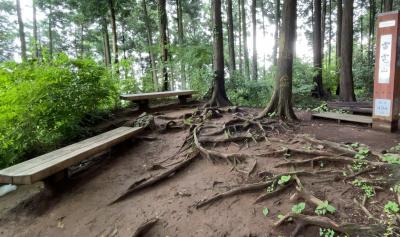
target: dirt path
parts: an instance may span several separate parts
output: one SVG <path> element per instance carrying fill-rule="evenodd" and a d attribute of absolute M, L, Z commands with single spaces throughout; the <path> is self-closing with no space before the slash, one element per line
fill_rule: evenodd
<path fill-rule="evenodd" d="M 109 203 L 119 196 L 134 182 L 150 175 L 154 175 L 161 171 L 147 171 L 152 165 L 176 153 L 187 135 L 187 131 L 176 130 L 163 134 L 148 133 L 147 136 L 156 136 L 157 140 L 151 141 L 142 140 L 120 146 L 113 150 L 110 157 L 73 178 L 62 193 L 50 198 L 43 195 L 37 195 L 31 200 L 0 218 L 0 236 L 132 236 L 138 226 L 146 220 L 157 216 L 160 220 L 146 236 L 262 236 L 288 236 L 295 225 L 291 224 L 275 229 L 272 224 L 278 220 L 277 215 L 289 212 L 293 204 L 286 202 L 293 191 L 285 192 L 277 198 L 273 198 L 259 204 L 252 204 L 259 193 L 241 195 L 222 200 L 209 207 L 197 210 L 193 206 L 196 202 L 217 193 L 225 191 L 230 187 L 245 182 L 247 177 L 231 171 L 231 167 L 225 164 L 213 165 L 205 159 L 198 158 L 184 170 L 173 177 L 160 184 L 145 190 L 123 201 L 110 206 Z M 365 127 L 359 127 L 352 125 L 340 125 L 325 121 L 310 121 L 308 113 L 301 113 L 300 117 L 304 120 L 299 128 L 294 132 L 313 134 L 318 138 L 341 142 L 360 142 L 368 145 L 373 149 L 379 151 L 386 149 L 400 142 L 400 134 L 389 134 L 373 131 Z M 353 204 L 343 201 L 344 196 L 339 195 L 349 187 L 338 182 L 331 182 L 327 184 L 314 184 L 312 179 L 306 182 L 321 191 L 317 195 L 334 201 L 337 208 L 341 210 L 353 211 L 353 216 L 348 215 L 347 218 L 362 219 L 364 214 L 360 211 L 355 210 Z M 250 154 L 265 148 L 264 142 L 256 144 L 249 142 L 249 148 L 232 144 L 217 149 L 227 152 L 240 152 Z M 280 158 L 258 160 L 258 170 L 276 170 L 273 166 L 282 159 Z M 21 189 L 0 199 L 0 206 L 9 205 L 11 200 L 27 191 Z M 166 116 L 178 116 L 192 111 L 192 109 L 165 111 Z M 310 228 L 307 237 L 317 236 L 318 228 Z M 285 140 L 294 134 L 281 134 L 274 137 Z M 387 199 L 387 195 L 379 194 L 376 199 L 383 202 Z M 266 218 L 261 211 L 266 207 L 271 210 Z M 335 214 L 337 220 L 342 218 L 339 214 Z"/>

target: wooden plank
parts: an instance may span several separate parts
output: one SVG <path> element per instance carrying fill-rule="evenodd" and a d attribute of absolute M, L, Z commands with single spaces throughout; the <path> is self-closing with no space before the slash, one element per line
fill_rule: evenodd
<path fill-rule="evenodd" d="M 324 113 L 320 113 L 312 114 L 313 119 L 314 118 L 318 118 L 331 119 L 341 121 L 353 122 L 357 123 L 368 124 L 368 125 L 372 124 L 372 117 L 366 116 L 356 115 L 348 114 L 344 114 L 329 112 L 322 112 Z"/>
<path fill-rule="evenodd" d="M 10 168 L 0 171 L 0 183 L 27 184 L 31 184 L 37 181 L 39 181 L 51 175 L 61 171 L 77 163 L 117 144 L 143 131 L 143 128 L 128 128 L 126 129 L 116 129 L 86 140 L 77 145 L 75 150 L 70 150 L 70 152 L 61 156 L 57 151 L 46 154 L 47 155 L 52 153 L 57 155 L 52 159 L 46 156 L 46 159 L 38 161 L 35 158 L 29 161 L 24 162 L 18 165 L 20 169 L 14 169 L 11 171 L 3 172 L 6 170 L 10 170 Z M 70 148 L 77 144 L 74 144 L 68 147 Z M 85 145 L 81 146 L 83 142 Z M 11 182 L 9 181 L 11 176 Z"/>
<path fill-rule="evenodd" d="M 191 90 L 185 90 L 181 91 L 176 91 L 158 92 L 148 93 L 136 94 L 132 94 L 122 95 L 119 97 L 123 100 L 135 101 L 153 99 L 158 98 L 169 97 L 178 96 L 191 95 L 196 93 L 195 91 Z"/>
<path fill-rule="evenodd" d="M 327 102 L 328 106 L 343 107 L 352 107 L 367 108 L 371 108 L 373 107 L 373 103 L 371 102 L 349 102 L 333 101 L 329 101 Z"/>
<path fill-rule="evenodd" d="M 40 156 L 26 161 L 10 167 L 0 171 L 0 174 L 8 174 L 12 175 L 20 173 L 34 166 L 40 165 L 46 161 L 56 159 L 60 157 L 65 156 L 79 149 L 90 145 L 99 141 L 103 140 L 108 137 L 125 132 L 126 131 L 132 129 L 128 127 L 122 127 L 115 129 L 96 136 L 68 146 L 62 148 Z"/>

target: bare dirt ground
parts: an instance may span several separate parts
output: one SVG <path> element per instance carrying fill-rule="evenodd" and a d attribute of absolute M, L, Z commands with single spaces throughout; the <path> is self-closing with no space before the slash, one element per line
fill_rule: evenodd
<path fill-rule="evenodd" d="M 400 143 L 400 134 L 390 134 L 374 131 L 366 127 L 327 121 L 311 120 L 308 112 L 298 112 L 302 122 L 291 127 L 277 127 L 267 131 L 268 141 L 255 137 L 240 141 L 210 144 L 204 138 L 202 144 L 208 149 L 227 153 L 238 153 L 256 157 L 240 164 L 238 159 L 233 165 L 223 161 L 213 163 L 203 156 L 199 155 L 187 166 L 161 182 L 127 196 L 124 200 L 109 205 L 136 182 L 164 172 L 185 159 L 185 155 L 177 154 L 189 133 L 189 125 L 184 129 L 174 128 L 166 129 L 166 124 L 169 120 L 193 112 L 194 108 L 172 108 L 156 113 L 156 125 L 164 125 L 164 132 L 149 131 L 141 138 L 121 145 L 112 150 L 110 155 L 86 170 L 73 176 L 60 192 L 51 196 L 46 193 L 40 185 L 20 188 L 15 192 L 0 198 L 0 236 L 133 236 L 138 227 L 147 220 L 154 218 L 160 219 L 145 236 L 241 236 L 289 236 L 297 224 L 291 223 L 273 226 L 279 220 L 277 215 L 290 213 L 292 206 L 298 202 L 289 199 L 296 192 L 294 174 L 287 187 L 282 188 L 282 192 L 256 204 L 255 200 L 262 194 L 266 193 L 267 185 L 254 192 L 235 195 L 211 203 L 199 208 L 195 208 L 200 201 L 244 184 L 252 184 L 270 179 L 275 175 L 291 171 L 290 167 L 275 167 L 279 164 L 289 161 L 294 157 L 300 160 L 316 157 L 288 152 L 278 153 L 286 148 L 326 152 L 334 152 L 326 147 L 308 143 L 298 138 L 300 134 L 310 134 L 318 139 L 350 144 L 357 142 L 367 145 L 374 151 L 379 152 Z M 331 162 L 313 162 L 312 170 L 309 164 L 293 166 L 295 170 L 318 171 L 327 171 L 327 176 L 297 175 L 306 189 L 320 200 L 327 200 L 338 210 L 333 214 L 326 215 L 331 219 L 339 223 L 355 223 L 367 226 L 375 222 L 367 217 L 360 207 L 354 204 L 353 199 L 362 197 L 361 191 L 338 176 L 333 170 L 345 171 L 350 164 Z M 377 191 L 375 197 L 364 204 L 374 217 L 381 218 L 384 204 L 389 200 L 395 200 L 394 194 L 384 191 Z M 138 115 L 133 113 L 124 113 L 112 123 L 103 124 L 103 128 L 134 119 Z M 210 119 L 210 124 L 216 127 L 221 126 L 232 119 L 232 114 L 227 114 L 222 118 Z M 319 236 L 319 228 L 309 227 L 301 232 L 302 236 L 310 237 Z M 305 214 L 314 214 L 315 206 L 307 202 Z M 257 110 L 246 108 L 245 115 L 257 114 Z M 265 217 L 262 210 L 267 207 L 270 213 Z M 268 152 L 269 156 L 256 156 Z M 206 128 L 202 133 L 208 132 Z"/>

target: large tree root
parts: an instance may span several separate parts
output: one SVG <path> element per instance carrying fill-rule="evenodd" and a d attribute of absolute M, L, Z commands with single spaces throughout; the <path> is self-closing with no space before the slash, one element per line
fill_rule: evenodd
<path fill-rule="evenodd" d="M 151 219 L 146 221 L 139 226 L 136 230 L 132 237 L 141 237 L 145 235 L 159 220 L 158 218 L 153 218 Z"/>
<path fill-rule="evenodd" d="M 281 185 L 277 187 L 274 191 L 263 194 L 258 197 L 257 198 L 254 203 L 255 204 L 259 203 L 268 199 L 279 195 L 286 190 L 292 186 L 294 182 L 292 181 L 282 186 Z"/>
<path fill-rule="evenodd" d="M 133 195 L 137 192 L 141 190 L 151 186 L 157 183 L 169 178 L 188 165 L 197 158 L 197 157 L 199 153 L 197 150 L 191 153 L 187 158 L 180 163 L 174 167 L 158 175 L 152 177 L 141 182 L 137 182 L 130 186 L 127 191 L 126 191 L 120 196 L 117 199 L 110 203 L 110 205 L 111 205 L 124 200 L 129 197 Z"/>
<path fill-rule="evenodd" d="M 383 225 L 362 226 L 354 224 L 339 224 L 327 217 L 321 216 L 311 216 L 292 213 L 288 213 L 290 214 L 285 215 L 282 219 L 274 224 L 275 226 L 279 226 L 288 221 L 291 220 L 295 221 L 297 225 L 293 232 L 291 236 L 296 237 L 305 227 L 310 226 L 317 226 L 323 228 L 328 228 L 340 233 L 346 234 L 352 237 L 382 237 L 385 231 L 385 226 Z"/>
<path fill-rule="evenodd" d="M 302 138 L 308 142 L 313 144 L 322 145 L 338 152 L 341 154 L 347 155 L 352 157 L 357 154 L 356 153 L 356 152 L 345 147 L 338 143 L 333 142 L 324 140 L 318 140 L 309 136 L 305 135 L 300 137 Z"/>
<path fill-rule="evenodd" d="M 240 194 L 258 191 L 262 189 L 264 189 L 274 181 L 265 181 L 267 182 L 263 182 L 252 184 L 246 184 L 241 186 L 237 188 L 232 189 L 223 193 L 217 194 L 211 198 L 205 199 L 196 203 L 194 206 L 197 208 L 201 208 L 207 205 L 209 205 L 215 202 L 224 198 L 230 197 L 235 195 Z"/>
<path fill-rule="evenodd" d="M 279 167 L 293 165 L 304 165 L 309 163 L 325 161 L 326 162 L 335 162 L 348 163 L 352 163 L 357 160 L 353 158 L 344 157 L 340 156 L 332 157 L 325 156 L 321 156 L 315 158 L 298 161 L 292 161 L 281 163 L 275 166 L 275 167 Z M 375 162 L 364 160 L 365 163 L 374 167 L 382 167 L 387 165 L 386 163 L 380 162 Z"/>

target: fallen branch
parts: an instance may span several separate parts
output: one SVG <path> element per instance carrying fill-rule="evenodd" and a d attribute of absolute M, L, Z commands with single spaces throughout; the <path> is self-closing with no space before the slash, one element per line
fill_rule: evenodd
<path fill-rule="evenodd" d="M 197 150 L 193 152 L 192 152 L 186 160 L 184 160 L 180 163 L 174 167 L 162 173 L 152 177 L 142 182 L 131 185 L 126 192 L 125 192 L 115 200 L 109 204 L 111 205 L 126 199 L 126 198 L 131 196 L 136 193 L 136 192 L 151 186 L 166 179 L 167 179 L 175 174 L 181 169 L 185 167 L 195 160 L 199 153 Z"/>
<path fill-rule="evenodd" d="M 141 237 L 145 235 L 159 220 L 158 218 L 154 218 L 149 220 L 148 220 L 141 224 L 136 230 L 132 237 Z"/>

